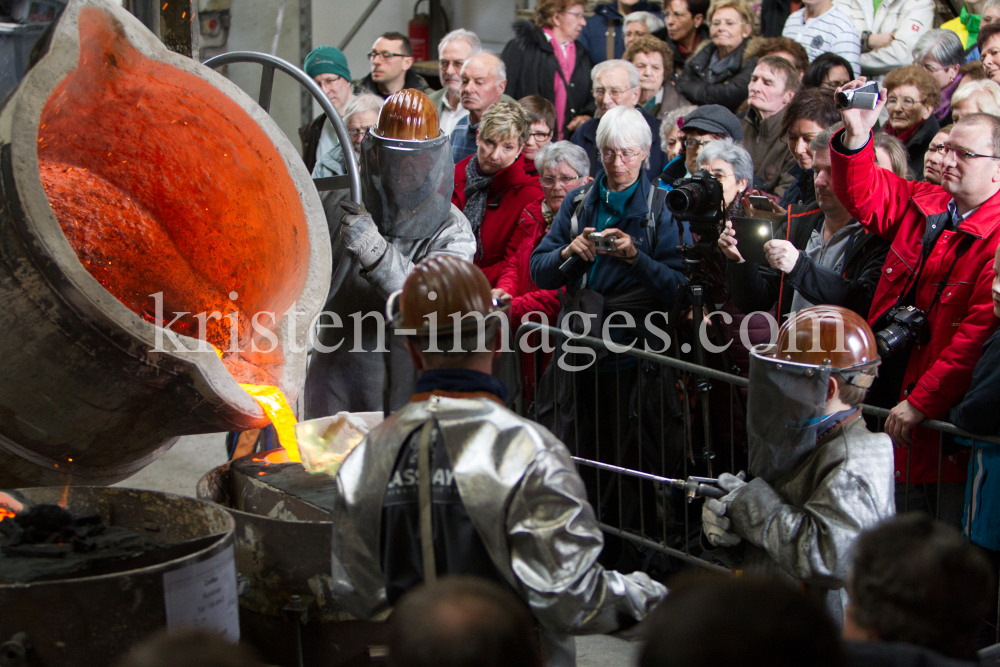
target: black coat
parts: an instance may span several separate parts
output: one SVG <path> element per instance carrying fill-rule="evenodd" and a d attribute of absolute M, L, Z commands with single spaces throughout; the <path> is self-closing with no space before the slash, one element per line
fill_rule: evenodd
<path fill-rule="evenodd" d="M 672 80 L 676 80 L 684 68 L 688 60 L 680 51 L 675 42 L 670 38 L 666 26 L 651 34 L 656 37 L 667 43 L 672 50 L 673 68 Z M 700 44 L 710 41 L 710 34 L 707 22 L 705 22 L 697 29 L 700 36 Z M 697 46 L 694 51 L 697 53 Z M 694 53 L 689 57 L 694 57 Z"/>
<path fill-rule="evenodd" d="M 739 264 L 727 261 L 727 278 L 735 304 L 743 312 L 770 311 L 781 292 L 782 302 L 779 306 L 779 319 L 790 311 L 794 291 L 801 291 L 804 297 L 813 303 L 839 305 L 852 310 L 867 319 L 871 304 L 890 245 L 888 241 L 863 229 L 859 230 L 844 259 L 844 269 L 840 275 L 817 264 L 804 254 L 812 232 L 823 223 L 823 212 L 815 207 L 792 205 L 789 210 L 791 224 L 785 223 L 775 231 L 774 238 L 790 240 L 800 252 L 798 261 L 786 278 L 785 289 L 781 289 L 783 272 L 764 265 L 748 261 Z"/>
<path fill-rule="evenodd" d="M 710 62 L 717 49 L 716 45 L 710 42 L 690 59 L 675 84 L 677 91 L 692 103 L 698 105 L 719 104 L 735 112 L 748 97 L 748 87 L 757 58 L 744 59 L 743 55 L 748 45 L 747 39 L 734 52 L 735 56 L 733 65 L 720 69 L 710 69 Z"/>
<path fill-rule="evenodd" d="M 596 178 L 603 170 L 603 164 L 598 153 L 596 138 L 596 133 L 600 120 L 599 118 L 593 118 L 579 127 L 573 135 L 571 141 L 585 150 L 590 160 L 590 175 Z M 666 165 L 666 155 L 662 150 L 659 135 L 661 120 L 649 114 L 637 105 L 636 109 L 640 111 L 650 128 L 652 137 L 649 155 L 649 167 L 645 169 L 646 178 L 654 184 Z"/>
<path fill-rule="evenodd" d="M 530 95 L 537 95 L 554 102 L 554 84 L 559 68 L 553 48 L 542 30 L 527 20 L 514 22 L 513 27 L 516 36 L 506 44 L 501 55 L 507 71 L 506 94 L 517 100 Z M 590 72 L 592 63 L 586 50 L 578 40 L 576 46 L 576 60 L 572 76 L 567 83 L 567 101 L 563 126 L 579 115 L 594 115 L 595 105 L 591 92 Z"/>

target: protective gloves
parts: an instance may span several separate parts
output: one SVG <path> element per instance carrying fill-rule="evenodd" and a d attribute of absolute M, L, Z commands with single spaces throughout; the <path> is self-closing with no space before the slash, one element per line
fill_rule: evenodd
<path fill-rule="evenodd" d="M 339 204 L 345 214 L 342 219 L 341 242 L 346 249 L 357 257 L 363 269 L 369 270 L 378 264 L 387 248 L 387 243 L 378 230 L 373 220 L 364 207 L 349 200 L 344 200 Z"/>
<path fill-rule="evenodd" d="M 729 493 L 721 499 L 706 499 L 702 511 L 703 530 L 710 544 L 716 547 L 732 547 L 738 545 L 743 538 L 731 530 L 732 526 L 730 519 L 725 516 L 730 502 L 734 499 L 737 492 L 746 485 L 745 473 L 741 472 L 736 476 L 724 472 L 719 478 L 719 486 Z"/>

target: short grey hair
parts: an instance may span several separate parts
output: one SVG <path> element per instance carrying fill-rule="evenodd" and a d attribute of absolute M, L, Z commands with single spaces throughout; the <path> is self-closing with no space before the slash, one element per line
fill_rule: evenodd
<path fill-rule="evenodd" d="M 470 56 L 478 55 L 483 52 L 481 41 L 477 34 L 469 30 L 460 28 L 447 33 L 440 41 L 438 45 L 438 54 L 445 49 L 452 41 L 459 40 L 463 40 L 467 42 L 472 49 Z"/>
<path fill-rule="evenodd" d="M 630 22 L 641 22 L 645 24 L 650 33 L 652 33 L 665 27 L 664 20 L 649 11 L 636 11 L 629 14 L 624 17 L 623 26 L 627 26 Z"/>
<path fill-rule="evenodd" d="M 636 66 L 629 61 L 618 59 L 604 61 L 598 64 L 591 69 L 591 74 L 592 84 L 596 85 L 599 75 L 607 71 L 617 68 L 621 68 L 626 70 L 630 87 L 634 88 L 640 86 L 640 76 Z"/>
<path fill-rule="evenodd" d="M 965 64 L 965 52 L 961 41 L 957 34 L 950 30 L 942 29 L 932 29 L 925 32 L 917 41 L 912 51 L 914 62 L 919 63 L 929 56 L 931 60 L 945 67 Z"/>
<path fill-rule="evenodd" d="M 725 138 L 711 141 L 703 147 L 698 157 L 698 167 L 700 168 L 708 164 L 715 159 L 719 159 L 731 165 L 737 180 L 747 180 L 748 183 L 753 181 L 754 173 L 752 158 L 747 150 L 731 138 Z"/>
<path fill-rule="evenodd" d="M 843 122 L 839 122 L 817 134 L 809 144 L 809 149 L 813 151 L 817 151 L 824 148 L 829 148 L 830 142 L 835 133 L 843 128 Z"/>
<path fill-rule="evenodd" d="M 951 103 L 952 107 L 972 97 L 977 97 L 976 103 L 978 111 L 995 115 L 1000 115 L 1000 84 L 988 79 L 971 81 L 963 81 L 952 95 Z"/>
<path fill-rule="evenodd" d="M 685 105 L 673 110 L 663 116 L 660 128 L 660 138 L 662 150 L 667 151 L 667 143 L 671 132 L 679 126 L 678 124 L 681 119 L 688 114 L 697 109 L 697 105 Z"/>
<path fill-rule="evenodd" d="M 480 53 L 473 56 L 466 60 L 461 69 L 461 73 L 464 73 L 467 66 L 471 62 L 476 58 L 480 58 L 483 56 L 488 56 L 496 61 L 495 64 L 495 71 L 497 84 L 501 81 L 506 81 L 507 75 L 506 68 L 503 60 L 498 57 L 494 54 L 487 51 L 481 51 Z"/>
<path fill-rule="evenodd" d="M 371 111 L 379 112 L 384 104 L 384 100 L 379 96 L 369 93 L 361 93 L 353 96 L 345 106 L 342 117 L 345 122 L 355 114 Z"/>
<path fill-rule="evenodd" d="M 606 112 L 601 118 L 596 133 L 596 142 L 599 153 L 607 149 L 616 149 L 620 150 L 630 146 L 637 145 L 644 150 L 649 151 L 652 140 L 652 134 L 648 124 L 640 111 L 634 108 L 622 106 L 617 106 Z"/>
<path fill-rule="evenodd" d="M 535 166 L 540 176 L 544 176 L 548 170 L 555 167 L 560 163 L 565 163 L 581 177 L 589 175 L 590 171 L 590 161 L 585 150 L 581 147 L 565 140 L 551 143 L 541 148 L 536 154 L 534 161 Z"/>

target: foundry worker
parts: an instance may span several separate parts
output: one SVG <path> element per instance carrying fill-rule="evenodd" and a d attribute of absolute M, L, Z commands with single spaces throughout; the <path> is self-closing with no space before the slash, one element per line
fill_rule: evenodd
<path fill-rule="evenodd" d="M 333 519 L 333 581 L 338 602 L 357 618 L 373 618 L 387 611 L 408 590 L 443 575 L 467 575 L 492 580 L 510 588 L 525 602 L 538 623 L 552 665 L 575 665 L 572 635 L 612 632 L 640 621 L 666 594 L 666 589 L 641 572 L 625 575 L 604 569 L 597 561 L 605 540 L 568 449 L 546 429 L 504 408 L 506 389 L 491 373 L 506 308 L 492 299 L 489 282 L 479 268 L 450 256 L 433 256 L 418 264 L 388 306 L 393 327 L 407 333 L 406 346 L 416 368 L 423 371 L 411 401 L 380 424 L 346 457 L 337 474 Z"/>
<path fill-rule="evenodd" d="M 330 229 L 333 255 L 333 274 L 327 303 L 319 319 L 305 390 L 306 414 L 309 419 L 347 411 L 382 411 L 387 361 L 383 353 L 389 346 L 392 396 L 405 403 L 416 377 L 400 337 L 384 337 L 382 319 L 387 295 L 401 288 L 414 265 L 425 257 L 444 254 L 472 261 L 477 244 L 468 220 L 449 200 L 454 186 L 454 168 L 449 137 L 440 133 L 436 109 L 428 97 L 420 91 L 405 89 L 387 98 L 376 124 L 361 141 L 362 192 L 363 208 L 349 201 L 344 190 L 326 194 L 323 199 Z"/>
<path fill-rule="evenodd" d="M 841 306 L 814 306 L 800 310 L 779 329 L 776 346 L 770 350 L 754 349 L 751 354 L 747 410 L 749 469 L 753 479 L 748 483 L 733 475 L 723 474 L 718 481 L 729 494 L 719 500 L 707 499 L 702 511 L 703 529 L 709 545 L 721 548 L 709 551 L 731 566 L 750 575 L 773 576 L 804 584 L 807 592 L 823 599 L 832 618 L 842 625 L 847 598 L 845 588 L 853 545 L 860 533 L 895 514 L 893 448 L 888 435 L 868 432 L 859 407 L 874 379 L 880 362 L 873 332 L 861 316 Z"/>

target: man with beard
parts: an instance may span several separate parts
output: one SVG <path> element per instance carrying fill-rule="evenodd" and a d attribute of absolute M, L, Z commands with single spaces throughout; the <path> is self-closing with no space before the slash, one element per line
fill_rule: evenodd
<path fill-rule="evenodd" d="M 381 111 L 377 125 L 369 131 L 361 145 L 362 207 L 348 200 L 343 190 L 324 198 L 331 235 L 334 268 L 328 302 L 318 322 L 316 340 L 306 382 L 306 414 L 309 419 L 346 411 L 376 411 L 397 407 L 409 398 L 415 379 L 413 367 L 400 340 L 384 340 L 383 314 L 387 295 L 400 288 L 416 263 L 429 256 L 450 255 L 472 262 L 477 243 L 467 218 L 449 202 L 455 179 L 449 136 L 440 133 L 437 112 L 427 94 L 407 88 L 389 97 Z M 389 405 L 384 404 L 387 344 L 391 371 Z"/>

